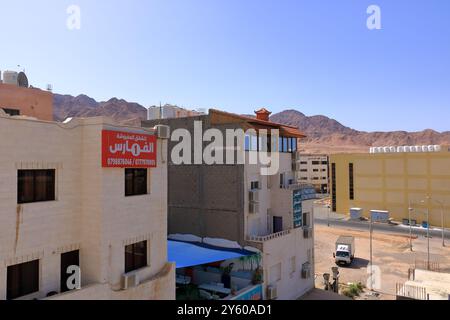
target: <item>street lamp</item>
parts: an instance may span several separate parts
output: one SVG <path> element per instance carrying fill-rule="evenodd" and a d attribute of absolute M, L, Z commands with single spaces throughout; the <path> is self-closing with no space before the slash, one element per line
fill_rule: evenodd
<path fill-rule="evenodd" d="M 373 288 L 373 255 L 372 244 L 373 226 L 372 212 L 370 212 L 370 220 L 369 224 L 370 234 L 370 289 L 372 292 Z"/>
<path fill-rule="evenodd" d="M 412 206 L 411 205 L 411 200 L 409 200 L 408 215 L 409 213 L 409 237 L 410 251 L 413 251 L 412 240 L 412 229 L 411 218 L 411 214 L 413 210 Z"/>
<path fill-rule="evenodd" d="M 426 210 L 427 222 L 427 270 L 430 270 L 430 245 L 429 228 L 429 210 L 428 205 Z M 424 200 L 421 201 L 422 204 L 426 204 L 426 201 Z M 431 199 L 428 195 L 426 199 L 429 200 Z"/>
<path fill-rule="evenodd" d="M 442 246 L 445 247 L 445 240 L 444 217 L 444 209 L 445 203 L 442 201 L 431 199 L 440 205 L 441 207 L 441 222 L 442 242 Z"/>

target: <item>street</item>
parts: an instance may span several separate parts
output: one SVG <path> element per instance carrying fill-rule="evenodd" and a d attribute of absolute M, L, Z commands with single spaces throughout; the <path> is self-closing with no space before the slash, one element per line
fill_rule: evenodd
<path fill-rule="evenodd" d="M 374 291 L 380 294 L 378 299 L 389 300 L 395 299 L 395 289 L 396 283 L 402 283 L 408 279 L 408 269 L 415 266 L 419 268 L 426 268 L 427 256 L 427 245 L 426 230 L 419 230 L 415 228 L 413 234 L 413 252 L 410 251 L 409 242 L 409 227 L 393 226 L 386 224 L 374 224 L 373 241 L 373 256 L 374 274 L 379 276 L 379 280 Z M 343 284 L 360 282 L 366 286 L 368 277 L 367 270 L 370 260 L 370 236 L 367 222 L 344 221 L 337 217 L 330 218 L 330 227 L 327 226 L 327 220 L 320 216 L 315 221 L 315 260 L 316 288 L 323 288 L 323 273 L 331 273 L 331 267 L 335 266 L 333 255 L 335 248 L 335 242 L 340 235 L 351 235 L 355 237 L 356 248 L 355 259 L 350 266 L 340 266 L 340 283 Z M 440 232 L 433 231 L 430 241 L 430 261 L 438 265 L 441 271 L 450 271 L 450 242 L 448 247 L 442 247 Z"/>

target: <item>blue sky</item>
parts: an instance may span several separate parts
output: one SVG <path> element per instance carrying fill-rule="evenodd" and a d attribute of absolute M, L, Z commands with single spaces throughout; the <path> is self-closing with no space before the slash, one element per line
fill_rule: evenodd
<path fill-rule="evenodd" d="M 115 96 L 147 106 L 161 102 L 181 105 L 189 108 L 212 107 L 239 113 L 251 113 L 261 105 L 275 112 L 292 107 L 308 115 L 324 114 L 358 130 L 419 130 L 430 128 L 440 131 L 450 130 L 450 8 L 449 0 L 291 0 L 155 0 L 151 1 L 135 0 L 67 0 L 12 1 L 0 0 L 0 10 L 2 19 L 0 61 L 0 70 L 13 69 L 19 64 L 25 68 L 31 84 L 42 87 L 51 82 L 55 92 L 76 95 L 83 93 L 102 101 Z M 381 8 L 382 30 L 370 30 L 366 27 L 367 7 L 374 3 Z M 67 7 L 76 3 L 81 9 L 81 30 L 70 31 L 66 25 Z"/>

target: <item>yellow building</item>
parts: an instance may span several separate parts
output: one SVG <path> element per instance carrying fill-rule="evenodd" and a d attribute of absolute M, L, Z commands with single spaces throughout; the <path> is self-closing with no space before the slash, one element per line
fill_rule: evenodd
<path fill-rule="evenodd" d="M 448 147 L 429 146 L 431 147 L 401 147 L 371 148 L 371 153 L 361 154 L 338 154 L 330 156 L 330 168 L 332 203 L 332 211 L 349 214 L 350 208 L 362 208 L 364 217 L 368 217 L 371 210 L 388 210 L 390 217 L 397 221 L 408 219 L 408 207 L 413 208 L 411 218 L 419 223 L 427 220 L 427 210 L 429 210 L 430 225 L 441 226 L 443 215 L 445 227 L 450 227 L 450 151 Z"/>

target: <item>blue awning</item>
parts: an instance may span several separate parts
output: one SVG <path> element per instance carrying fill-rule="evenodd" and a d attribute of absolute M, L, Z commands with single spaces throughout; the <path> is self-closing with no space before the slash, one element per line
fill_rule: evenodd
<path fill-rule="evenodd" d="M 176 263 L 176 269 L 199 265 L 221 261 L 231 259 L 235 259 L 243 256 L 254 255 L 255 253 L 250 251 L 238 249 L 230 249 L 211 246 L 200 243 L 192 243 L 170 240 L 168 240 L 168 261 Z"/>

